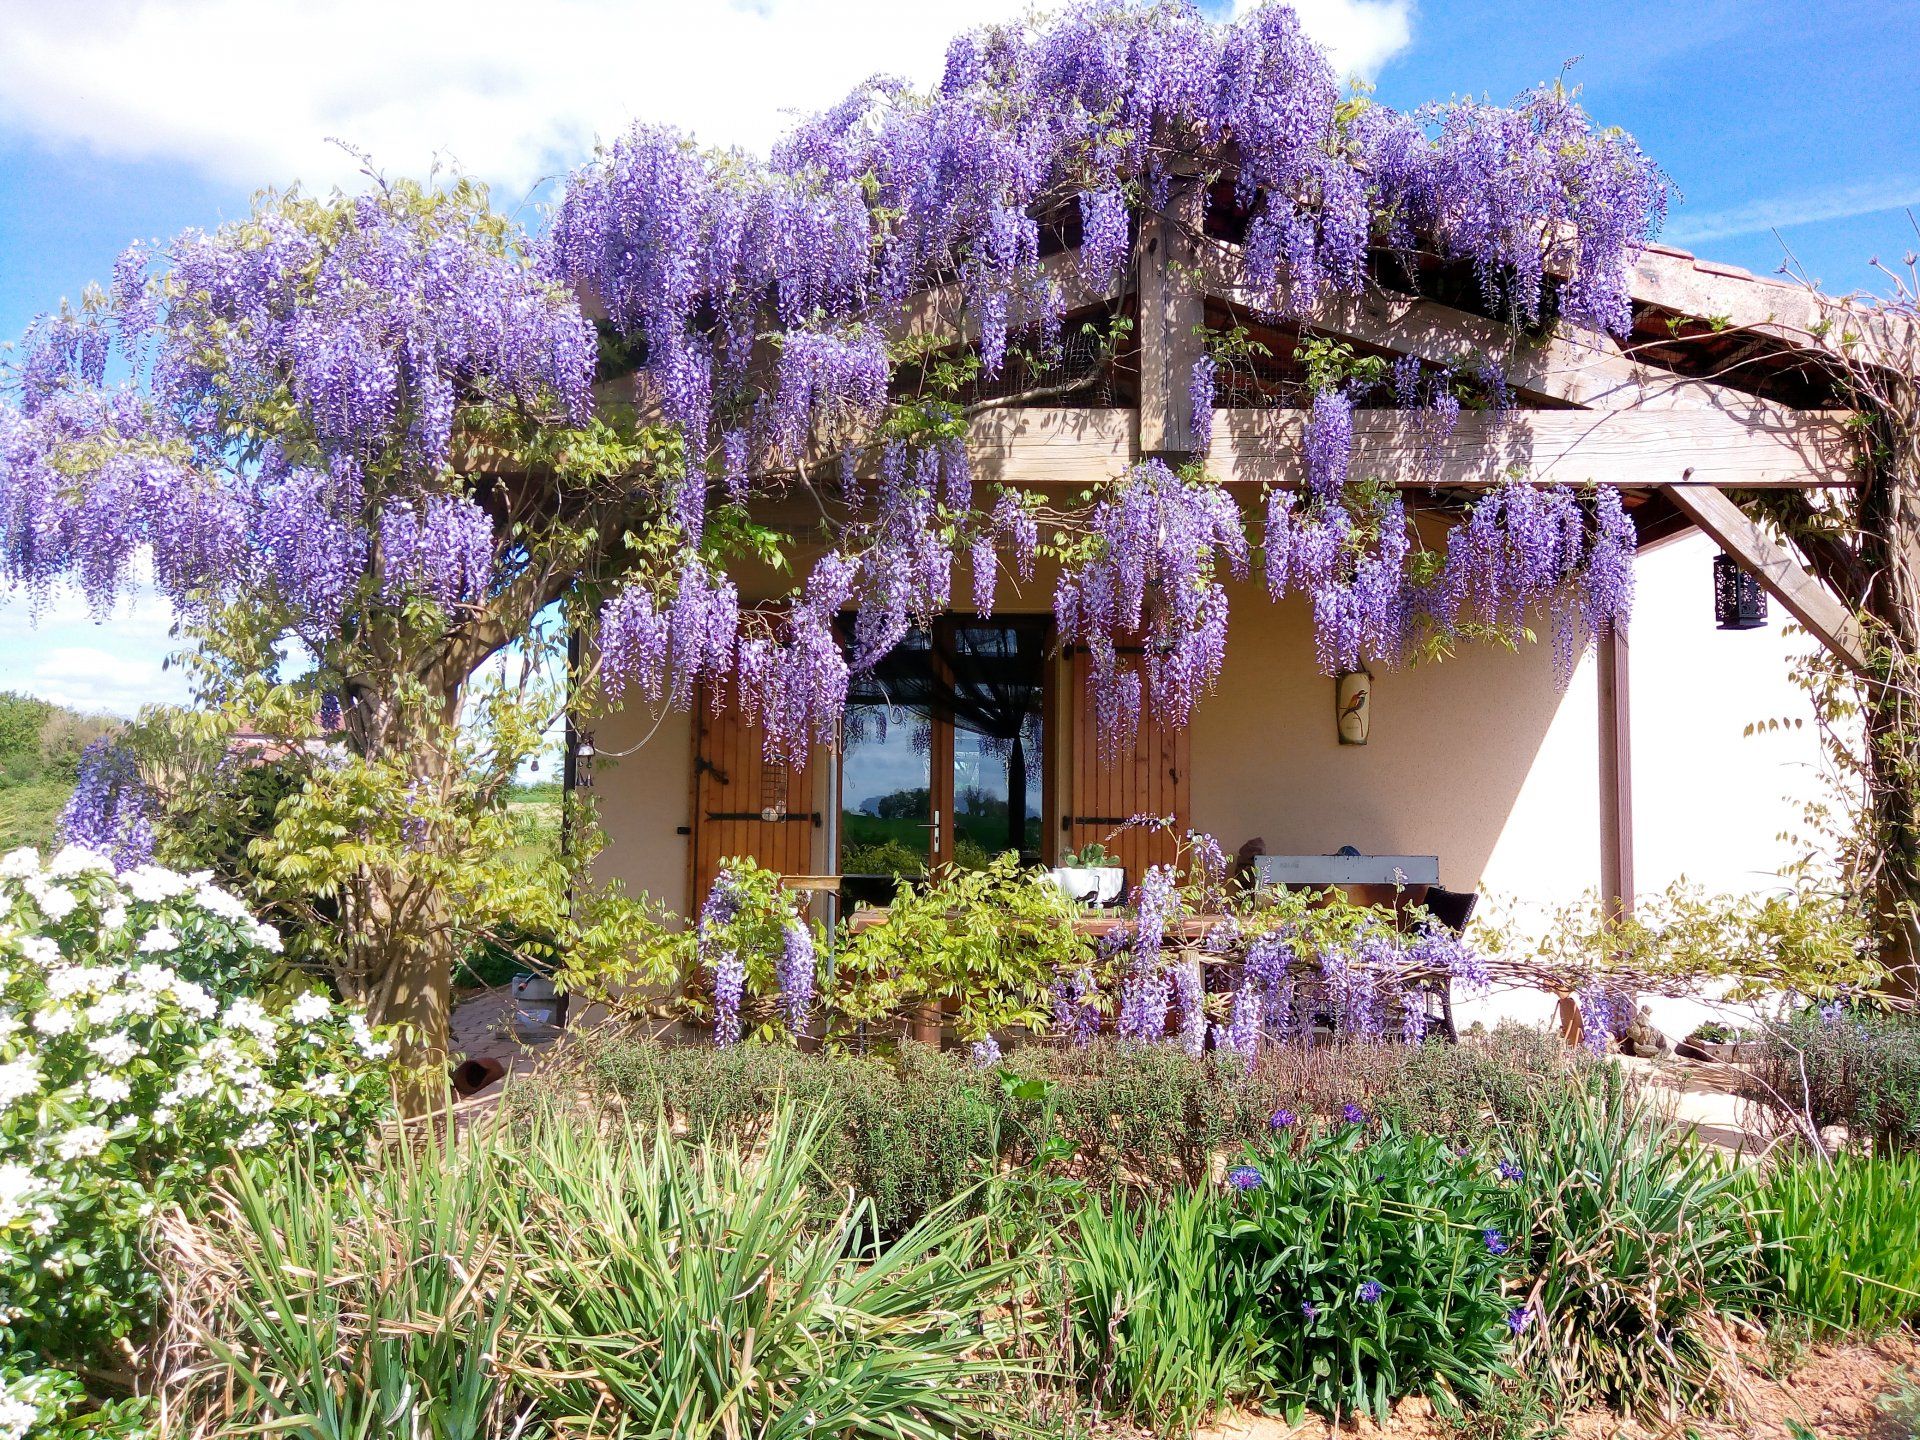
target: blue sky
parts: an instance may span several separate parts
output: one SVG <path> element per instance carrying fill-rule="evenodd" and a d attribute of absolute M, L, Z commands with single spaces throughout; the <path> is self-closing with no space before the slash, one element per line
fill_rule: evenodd
<path fill-rule="evenodd" d="M 17 336 L 37 312 L 105 277 L 124 244 L 240 216 L 263 184 L 352 182 L 354 165 L 327 137 L 359 143 L 392 172 L 417 172 L 450 155 L 513 203 L 635 118 L 680 124 L 711 140 L 764 147 L 787 109 L 821 106 L 876 69 L 930 79 L 950 30 L 1024 9 L 1009 0 L 957 0 L 932 8 L 878 0 L 752 0 L 693 6 L 657 0 L 552 0 L 539 14 L 505 0 L 310 0 L 297 8 L 230 0 L 96 0 L 69 6 L 0 0 L 0 91 L 10 98 L 0 113 L 0 336 Z M 1901 209 L 1920 200 L 1920 7 L 1904 3 L 1627 0 L 1306 0 L 1306 22 L 1396 107 L 1470 93 L 1505 100 L 1581 56 L 1571 74 L 1597 118 L 1633 132 L 1683 195 L 1667 226 L 1670 242 L 1765 274 L 1782 260 L 1782 240 L 1830 290 L 1873 286 L 1872 256 L 1895 261 L 1920 242 Z M 181 698 L 179 673 L 161 671 L 167 615 L 150 599 L 95 625 L 76 602 L 58 602 L 33 626 L 22 603 L 0 601 L 0 688 L 28 688 L 70 704 L 130 713 L 144 700 Z"/>

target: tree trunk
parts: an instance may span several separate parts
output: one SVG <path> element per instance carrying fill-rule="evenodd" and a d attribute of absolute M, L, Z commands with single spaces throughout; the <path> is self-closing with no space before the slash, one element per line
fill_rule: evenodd
<path fill-rule="evenodd" d="M 341 895 L 341 971 L 336 975 L 344 994 L 364 1005 L 372 1024 L 397 1026 L 395 1052 L 403 1114 L 423 1114 L 445 1106 L 449 1093 L 451 979 L 460 930 L 455 904 L 438 873 L 443 848 L 459 841 L 437 833 L 426 818 L 403 818 L 404 850 L 428 862 L 416 866 L 383 858 L 363 864 Z M 363 697 L 351 709 L 360 722 L 347 728 L 349 741 L 366 761 L 396 765 L 409 779 L 404 805 L 426 808 L 444 800 L 462 781 L 461 760 L 455 748 L 462 705 L 460 688 L 409 703 Z"/>

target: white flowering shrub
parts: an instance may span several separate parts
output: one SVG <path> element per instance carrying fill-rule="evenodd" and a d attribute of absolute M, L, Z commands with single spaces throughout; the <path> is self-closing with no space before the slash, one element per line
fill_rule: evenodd
<path fill-rule="evenodd" d="M 321 1135 L 323 1152 L 349 1157 L 391 1103 L 386 1063 L 392 1042 L 317 991 L 288 998 L 276 959 L 280 936 L 207 878 L 146 865 L 119 875 L 96 853 L 71 846 L 45 861 L 31 848 L 0 857 L 0 1403 L 0 1440 L 34 1394 L 49 1404 L 55 1380 L 28 1372 L 44 1363 L 107 1364 L 152 1323 L 157 1287 L 143 1242 L 148 1220 L 157 1208 L 236 1154 L 264 1151 L 295 1137 Z"/>

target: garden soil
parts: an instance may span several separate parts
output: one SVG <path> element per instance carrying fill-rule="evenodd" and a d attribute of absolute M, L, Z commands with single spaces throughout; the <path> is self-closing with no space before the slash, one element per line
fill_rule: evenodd
<path fill-rule="evenodd" d="M 1875 1342 L 1808 1347 L 1774 1375 L 1752 1369 L 1745 1376 L 1739 1416 L 1716 1420 L 1685 1417 L 1666 1424 L 1628 1421 L 1609 1414 L 1585 1413 L 1569 1417 L 1556 1433 L 1572 1440 L 1809 1440 L 1911 1440 L 1920 1435 L 1920 1339 L 1904 1330 Z M 1231 1416 L 1199 1432 L 1196 1440 L 1426 1440 L 1453 1440 L 1490 1433 L 1486 1429 L 1460 1428 L 1435 1416 L 1429 1403 L 1417 1398 L 1401 1402 L 1383 1427 L 1363 1417 L 1338 1427 L 1317 1418 L 1296 1427 L 1268 1417 Z"/>

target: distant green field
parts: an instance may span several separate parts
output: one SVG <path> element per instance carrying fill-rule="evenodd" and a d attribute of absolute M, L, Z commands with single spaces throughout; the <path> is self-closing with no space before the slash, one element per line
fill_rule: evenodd
<path fill-rule="evenodd" d="M 0 691 L 0 852 L 31 844 L 43 848 L 51 843 L 58 819 L 70 795 L 80 754 L 89 741 L 118 727 L 118 722 L 104 716 L 86 715 L 18 692 Z"/>
<path fill-rule="evenodd" d="M 51 844 L 57 820 L 72 789 L 71 780 L 41 776 L 21 783 L 0 776 L 0 853 L 28 845 L 46 848 Z"/>

